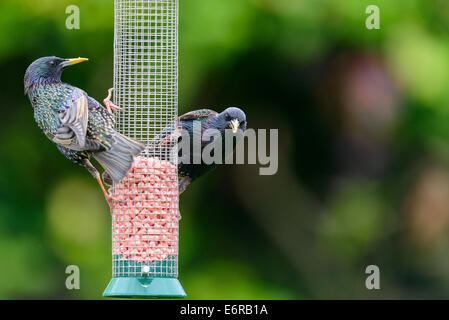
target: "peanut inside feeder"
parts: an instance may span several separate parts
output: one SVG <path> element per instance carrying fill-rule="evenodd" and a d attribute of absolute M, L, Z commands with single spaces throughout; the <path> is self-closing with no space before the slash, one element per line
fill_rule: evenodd
<path fill-rule="evenodd" d="M 113 213 L 113 253 L 117 261 L 131 260 L 141 264 L 150 264 L 157 261 L 161 261 L 177 255 L 178 229 L 178 221 L 179 217 L 177 196 L 178 198 L 176 167 L 169 162 L 155 158 L 137 157 L 134 162 L 133 166 L 126 177 L 118 184 L 113 187 L 114 201 L 112 209 Z"/>

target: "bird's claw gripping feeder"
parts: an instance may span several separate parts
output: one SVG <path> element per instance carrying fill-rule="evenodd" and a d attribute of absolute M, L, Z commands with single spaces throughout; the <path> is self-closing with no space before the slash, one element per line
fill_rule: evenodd
<path fill-rule="evenodd" d="M 177 99 L 178 63 L 178 0 L 115 0 L 114 67 L 114 101 L 120 108 L 117 117 L 117 129 L 123 134 L 146 143 L 147 147 L 140 156 L 135 158 L 133 166 L 126 177 L 112 188 L 113 201 L 111 206 L 112 220 L 112 233 L 113 277 L 103 294 L 107 297 L 166 298 L 179 298 L 187 296 L 177 278 L 178 272 L 178 229 L 179 211 L 178 207 L 177 148 L 166 148 L 171 155 L 159 155 L 150 150 L 151 141 L 165 128 L 175 123 L 178 115 Z M 177 144 L 176 139 L 172 139 L 169 143 Z"/>

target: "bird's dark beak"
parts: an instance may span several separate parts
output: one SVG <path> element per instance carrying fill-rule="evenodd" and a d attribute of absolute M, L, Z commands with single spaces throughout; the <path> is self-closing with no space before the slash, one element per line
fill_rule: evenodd
<path fill-rule="evenodd" d="M 86 58 L 73 58 L 69 59 L 65 59 L 61 64 L 61 66 L 65 68 L 66 67 L 86 61 L 88 61 L 88 59 Z"/>
<path fill-rule="evenodd" d="M 237 119 L 233 119 L 232 121 L 231 119 L 231 125 L 230 123 L 232 131 L 235 134 L 237 131 L 239 127 L 240 123 Z"/>

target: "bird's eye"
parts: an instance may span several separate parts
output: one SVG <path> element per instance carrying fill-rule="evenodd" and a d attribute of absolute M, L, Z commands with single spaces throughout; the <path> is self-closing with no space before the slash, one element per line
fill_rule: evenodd
<path fill-rule="evenodd" d="M 53 60 L 52 60 L 48 63 L 52 66 L 53 66 L 57 63 Z"/>
<path fill-rule="evenodd" d="M 231 121 L 231 118 L 229 114 L 226 114 L 225 117 L 226 122 L 227 121 Z"/>

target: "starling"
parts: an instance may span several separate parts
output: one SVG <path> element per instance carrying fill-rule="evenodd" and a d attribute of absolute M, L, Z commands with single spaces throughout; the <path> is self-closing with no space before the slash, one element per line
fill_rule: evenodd
<path fill-rule="evenodd" d="M 98 171 L 89 161 L 92 155 L 105 170 L 111 180 L 117 183 L 124 178 L 131 167 L 134 156 L 138 155 L 146 146 L 142 143 L 131 139 L 115 131 L 115 118 L 111 111 L 119 109 L 110 101 L 111 89 L 108 96 L 104 101 L 106 108 L 91 97 L 84 91 L 61 81 L 61 74 L 66 67 L 88 60 L 84 58 L 64 59 L 56 57 L 43 57 L 35 61 L 27 68 L 24 79 L 25 94 L 28 96 L 34 110 L 34 118 L 39 127 L 50 140 L 54 142 L 61 153 L 70 160 L 85 167 L 98 182 L 108 203 L 111 204 L 112 196 L 105 190 Z"/>
<path fill-rule="evenodd" d="M 235 135 L 239 128 L 243 133 L 247 126 L 245 113 L 241 109 L 234 107 L 230 107 L 220 113 L 207 109 L 202 109 L 189 112 L 179 117 L 179 121 L 178 130 L 181 129 L 189 135 L 190 146 L 189 150 L 188 161 L 183 162 L 182 150 L 179 150 L 178 157 L 179 194 L 183 193 L 189 184 L 199 177 L 213 169 L 218 165 L 214 163 L 210 164 L 205 163 L 200 154 L 200 163 L 194 163 L 195 149 L 192 144 L 195 142 L 194 135 L 195 121 L 198 125 L 196 126 L 201 129 L 201 154 L 205 147 L 214 141 L 214 137 L 204 139 L 204 134 L 207 129 L 215 129 L 219 131 L 222 141 L 222 150 L 225 146 L 225 130 L 230 128 Z M 161 132 L 161 134 L 150 144 L 150 154 L 159 157 L 163 160 L 169 157 L 170 151 L 170 146 L 175 145 L 168 142 L 176 135 L 176 126 L 172 125 Z M 234 150 L 236 146 L 234 142 L 233 149 L 227 153 L 223 152 L 222 157 L 223 163 L 225 158 L 231 154 Z M 182 143 L 183 136 L 178 134 L 178 146 Z"/>

